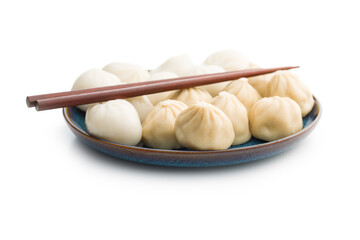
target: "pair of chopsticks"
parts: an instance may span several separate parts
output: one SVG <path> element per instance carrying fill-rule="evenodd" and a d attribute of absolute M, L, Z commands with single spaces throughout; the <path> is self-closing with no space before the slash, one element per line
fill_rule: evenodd
<path fill-rule="evenodd" d="M 177 78 L 173 79 L 149 81 L 145 82 L 134 83 L 103 87 L 72 91 L 63 92 L 39 95 L 29 96 L 25 99 L 28 107 L 35 107 L 37 111 L 53 109 L 94 103 L 117 99 L 121 99 L 133 97 L 167 91 L 188 88 L 203 85 L 238 79 L 244 77 L 250 77 L 272 73 L 279 70 L 287 70 L 295 68 L 298 68 L 298 65 L 293 67 L 285 67 L 262 69 L 253 69 L 236 71 L 221 73 L 202 75 Z"/>

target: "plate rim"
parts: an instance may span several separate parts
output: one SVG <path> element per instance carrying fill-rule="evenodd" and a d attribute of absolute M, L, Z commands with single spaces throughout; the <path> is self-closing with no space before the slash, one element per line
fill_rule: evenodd
<path fill-rule="evenodd" d="M 273 145 L 282 142 L 287 141 L 305 133 L 313 128 L 318 122 L 322 114 L 322 107 L 318 99 L 313 95 L 314 103 L 314 107 L 318 104 L 318 111 L 317 115 L 313 121 L 307 126 L 298 132 L 286 137 L 273 141 L 262 143 L 256 145 L 240 147 L 241 148 L 235 148 L 219 150 L 206 150 L 202 151 L 190 150 L 178 150 L 158 149 L 141 147 L 137 146 L 133 146 L 121 144 L 109 141 L 93 136 L 76 126 L 72 119 L 70 118 L 69 113 L 69 107 L 63 108 L 62 110 L 63 116 L 68 126 L 69 126 L 83 136 L 83 137 L 91 139 L 107 145 L 111 145 L 118 148 L 123 148 L 132 150 L 158 153 L 181 154 L 201 154 L 218 153 L 222 153 L 246 150 L 260 148 Z"/>

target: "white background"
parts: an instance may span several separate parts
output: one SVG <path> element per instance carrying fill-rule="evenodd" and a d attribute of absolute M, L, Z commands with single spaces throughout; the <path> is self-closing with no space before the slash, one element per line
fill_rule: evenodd
<path fill-rule="evenodd" d="M 0 41 L 1 103 L 0 218 L 0 239 L 232 239 L 360 239 L 360 199 L 359 194 L 360 172 L 359 141 L 359 63 L 360 49 L 359 24 L 360 20 L 357 1 L 236 1 L 104 1 L 5 1 L 0 2 Z M 154 68 L 170 56 L 188 53 L 199 65 L 208 54 L 221 49 L 238 49 L 247 55 L 251 61 L 265 67 L 288 65 L 301 65 L 297 72 L 321 102 L 324 109 L 322 119 L 314 132 L 294 149 L 272 158 L 247 164 L 221 168 L 201 169 L 180 169 L 146 166 L 114 159 L 95 152 L 79 142 L 66 126 L 60 110 L 38 112 L 25 106 L 25 96 L 30 95 L 68 90 L 79 74 L 92 67 L 102 67 L 113 60 L 137 63 L 149 69 Z"/>

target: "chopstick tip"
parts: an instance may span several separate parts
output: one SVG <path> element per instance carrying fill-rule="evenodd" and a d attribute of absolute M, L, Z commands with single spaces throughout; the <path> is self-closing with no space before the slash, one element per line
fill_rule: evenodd
<path fill-rule="evenodd" d="M 31 102 L 29 96 L 27 96 L 26 99 L 26 103 L 29 108 L 34 106 Z"/>
<path fill-rule="evenodd" d="M 34 102 L 34 106 L 36 110 L 36 111 L 40 111 L 41 110 L 37 101 Z"/>

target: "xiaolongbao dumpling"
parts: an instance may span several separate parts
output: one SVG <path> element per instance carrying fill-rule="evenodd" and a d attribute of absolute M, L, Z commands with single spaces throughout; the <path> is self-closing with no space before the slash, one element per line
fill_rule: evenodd
<path fill-rule="evenodd" d="M 225 113 L 218 108 L 206 102 L 201 102 L 191 106 L 180 113 L 175 122 L 175 132 L 176 138 L 180 144 L 188 148 L 196 150 L 217 150 L 229 148 L 233 142 L 235 134 L 231 121 Z"/>
<path fill-rule="evenodd" d="M 251 137 L 249 126 L 248 114 L 246 109 L 244 105 L 232 94 L 223 91 L 219 93 L 219 95 L 212 99 L 212 104 L 217 107 L 221 110 L 228 116 L 232 123 L 234 129 L 235 137 L 232 145 L 238 145 L 247 142 Z"/>
<path fill-rule="evenodd" d="M 161 65 L 152 71 L 152 73 L 162 72 L 164 71 L 168 72 L 172 72 L 176 74 L 180 77 L 185 76 L 185 75 L 188 70 L 189 69 L 193 67 L 194 65 L 191 59 L 188 55 L 179 55 L 177 56 L 171 57 Z"/>
<path fill-rule="evenodd" d="M 141 125 L 138 114 L 135 109 L 128 101 L 124 100 L 113 100 L 101 103 L 92 105 L 86 112 L 85 121 L 86 127 L 89 133 L 97 137 L 110 141 L 117 143 L 129 145 L 136 145 L 140 142 L 142 135 L 142 130 Z"/>
<path fill-rule="evenodd" d="M 79 90 L 92 88 L 109 86 L 121 84 L 121 82 L 119 78 L 115 75 L 107 72 L 100 69 L 95 68 L 90 70 L 89 70 L 80 75 L 75 82 L 72 87 L 72 90 Z M 81 110 L 85 111 L 92 105 L 90 104 L 85 104 L 87 105 L 83 105 L 77 106 Z"/>
<path fill-rule="evenodd" d="M 195 87 L 193 88 L 189 88 L 175 91 L 170 97 L 172 99 L 181 101 L 187 105 L 190 106 L 196 103 L 203 101 L 210 102 L 210 101 L 212 98 L 212 96 L 205 90 L 199 87 Z"/>
<path fill-rule="evenodd" d="M 176 90 L 173 91 L 161 92 L 147 95 L 150 100 L 154 106 L 160 102 L 161 101 L 168 99 L 171 93 L 175 92 Z M 169 72 L 160 72 L 151 74 L 149 81 L 159 80 L 163 80 L 168 79 L 178 78 L 178 77 L 175 73 Z"/>
<path fill-rule="evenodd" d="M 179 101 L 173 100 L 166 100 L 161 102 L 152 109 L 143 123 L 142 127 L 143 137 L 143 141 L 146 146 L 154 148 L 165 149 L 177 149 L 181 147 L 175 136 L 175 122 L 177 117 L 181 112 L 187 108 L 187 105 Z"/>
<path fill-rule="evenodd" d="M 265 74 L 263 75 L 256 76 L 252 77 L 249 77 L 248 80 L 249 84 L 256 89 L 259 94 L 263 97 L 267 97 L 268 87 L 268 83 L 271 78 L 274 75 L 270 74 Z"/>
<path fill-rule="evenodd" d="M 268 141 L 276 140 L 294 134 L 302 129 L 302 121 L 301 110 L 297 103 L 291 99 L 287 97 L 280 97 L 276 96 L 274 97 L 264 98 L 259 101 L 255 103 L 251 110 L 249 119 L 250 121 L 250 127 L 252 135 L 257 138 Z"/>
<path fill-rule="evenodd" d="M 249 114 L 250 110 L 254 103 L 261 99 L 261 97 L 257 91 L 249 84 L 247 79 L 245 78 L 241 78 L 238 80 L 236 80 L 229 83 L 223 90 L 232 94 L 235 95 L 246 108 Z"/>
<path fill-rule="evenodd" d="M 154 107 L 153 105 L 147 96 L 137 96 L 139 97 L 135 97 L 126 99 L 128 101 L 133 105 L 138 113 L 141 122 L 143 122 L 144 121 L 146 117 L 153 108 Z"/>
<path fill-rule="evenodd" d="M 248 77 L 248 81 L 251 86 L 253 86 L 262 97 L 266 97 L 267 95 L 267 85 L 272 75 L 270 74 L 263 74 L 265 75 L 261 75 L 252 77 Z M 249 62 L 249 67 L 248 65 L 247 69 L 256 69 L 261 68 L 259 65 Z"/>
<path fill-rule="evenodd" d="M 148 80 L 149 76 L 149 72 L 147 70 L 140 66 L 135 64 L 125 63 L 115 62 L 107 65 L 102 69 L 106 71 L 114 74 L 122 80 L 120 81 L 127 83 L 140 82 Z"/>
<path fill-rule="evenodd" d="M 227 71 L 233 71 L 240 70 L 248 68 L 249 63 L 247 57 L 241 53 L 237 51 L 233 50 L 223 50 L 214 53 L 207 57 L 204 63 L 204 64 L 211 65 L 216 65 L 221 67 Z"/>
<path fill-rule="evenodd" d="M 215 65 L 199 65 L 189 69 L 189 70 L 186 75 L 189 76 L 201 75 L 217 73 L 225 72 L 225 70 L 219 66 Z M 211 84 L 199 86 L 209 92 L 212 96 L 216 96 L 229 82 L 228 81 L 226 82 L 222 82 Z"/>
<path fill-rule="evenodd" d="M 306 116 L 312 109 L 314 105 L 314 100 L 312 95 L 310 91 L 302 81 L 295 75 L 288 71 L 276 71 L 272 76 L 268 84 L 268 96 L 273 96 L 288 97 L 294 100 L 301 108 L 302 116 Z"/>

